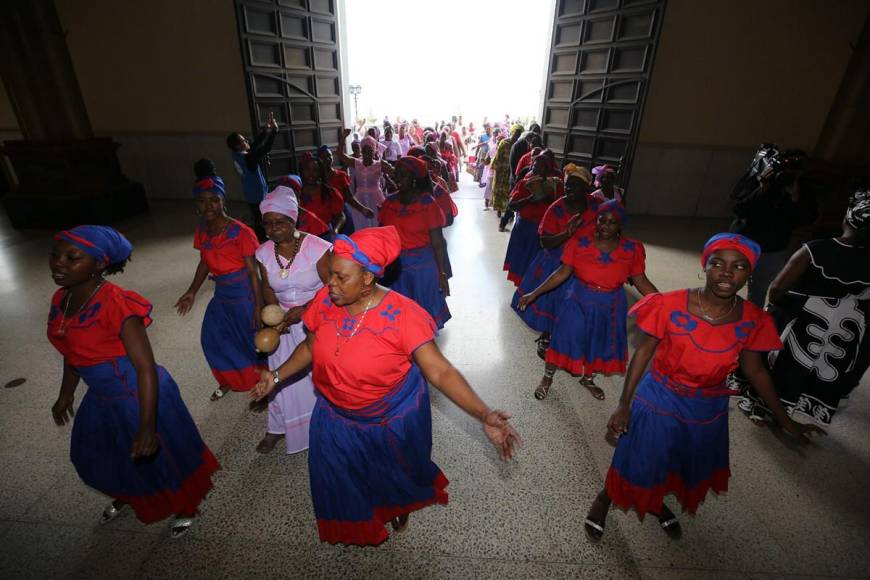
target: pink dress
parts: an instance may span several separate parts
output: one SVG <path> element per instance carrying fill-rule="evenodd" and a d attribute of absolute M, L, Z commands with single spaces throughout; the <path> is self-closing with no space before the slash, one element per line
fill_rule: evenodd
<path fill-rule="evenodd" d="M 355 194 L 358 200 L 365 206 L 371 209 L 374 213 L 373 218 L 368 218 L 354 208 L 351 208 L 355 231 L 370 227 L 375 227 L 379 226 L 378 215 L 378 209 L 386 198 L 381 183 L 381 175 L 382 171 L 380 161 L 374 161 L 371 166 L 366 166 L 361 159 L 356 159 L 353 174 L 355 186 Z"/>
<path fill-rule="evenodd" d="M 306 235 L 303 239 L 298 253 L 289 269 L 289 275 L 285 278 L 280 278 L 280 269 L 276 260 L 273 241 L 267 241 L 258 248 L 255 254 L 256 258 L 266 269 L 270 286 L 277 296 L 280 306 L 285 310 L 308 303 L 323 285 L 316 268 L 317 261 L 331 248 L 331 244 L 316 236 Z M 271 397 L 268 409 L 267 432 L 271 434 L 284 434 L 288 455 L 308 448 L 310 418 L 316 399 L 309 369 L 283 382 Z M 268 359 L 270 369 L 275 369 L 289 358 L 295 349 L 306 337 L 302 321 L 291 326 L 281 337 L 278 348 Z M 282 264 L 287 262 L 282 257 Z"/>

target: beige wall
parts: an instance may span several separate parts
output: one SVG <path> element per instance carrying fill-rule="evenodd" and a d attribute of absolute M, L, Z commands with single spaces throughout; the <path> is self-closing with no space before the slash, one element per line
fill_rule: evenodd
<path fill-rule="evenodd" d="M 648 95 L 630 187 L 632 212 L 643 213 L 713 216 L 728 215 L 727 193 L 747 165 L 754 148 L 761 142 L 774 142 L 781 146 L 812 151 L 839 86 L 850 55 L 850 43 L 856 42 L 870 6 L 867 0 L 668 0 L 660 43 Z"/>
<path fill-rule="evenodd" d="M 199 0 L 149 0 L 144 2 L 109 0 L 56 0 L 57 8 L 93 128 L 98 133 L 128 133 L 223 134 L 250 125 L 233 5 L 231 1 Z"/>

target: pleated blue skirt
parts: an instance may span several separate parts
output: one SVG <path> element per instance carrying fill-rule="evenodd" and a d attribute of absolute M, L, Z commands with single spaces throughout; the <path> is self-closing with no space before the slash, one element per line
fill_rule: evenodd
<path fill-rule="evenodd" d="M 439 330 L 451 317 L 445 297 L 439 286 L 439 270 L 436 262 L 433 248 L 429 246 L 423 247 L 402 251 L 397 261 L 389 268 L 387 276 L 383 280 L 384 284 L 400 294 L 412 299 L 432 316 Z"/>
<path fill-rule="evenodd" d="M 552 332 L 558 310 L 563 300 L 567 282 L 539 297 L 523 311 L 519 310 L 518 305 L 520 298 L 536 289 L 554 272 L 561 266 L 562 247 L 550 249 L 541 248 L 537 255 L 529 265 L 528 269 L 512 299 L 511 307 L 528 326 L 538 332 Z"/>
<path fill-rule="evenodd" d="M 516 220 L 511 232 L 503 268 L 507 273 L 507 278 L 517 286 L 519 286 L 530 264 L 541 247 L 538 231 L 538 224 L 524 219 L 517 215 Z"/>
<path fill-rule="evenodd" d="M 435 503 L 447 504 L 447 479 L 431 459 L 432 438 L 431 415 L 428 387 L 418 367 L 414 364 L 401 384 L 380 401 L 359 410 L 348 410 L 337 407 L 319 394 L 312 416 L 310 427 L 309 468 L 312 499 L 321 540 L 326 542 L 362 545 L 378 545 L 389 536 L 384 526 L 392 519 Z"/>

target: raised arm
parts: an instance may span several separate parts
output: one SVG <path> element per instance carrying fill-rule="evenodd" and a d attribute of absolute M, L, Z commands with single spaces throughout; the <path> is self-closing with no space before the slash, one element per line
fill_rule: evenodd
<path fill-rule="evenodd" d="M 336 153 L 340 162 L 349 168 L 355 167 L 355 158 L 348 156 L 345 151 L 345 143 L 347 138 L 351 133 L 351 129 L 343 128 L 339 130 L 340 137 L 338 146 L 336 149 Z"/>
<path fill-rule="evenodd" d="M 523 444 L 519 434 L 507 423 L 511 415 L 501 410 L 492 410 L 484 403 L 462 375 L 443 355 L 434 342 L 430 341 L 417 349 L 413 355 L 415 361 L 420 368 L 427 381 L 440 391 L 455 404 L 464 411 L 481 422 L 485 433 L 503 460 L 510 460 L 514 455 L 515 449 Z"/>

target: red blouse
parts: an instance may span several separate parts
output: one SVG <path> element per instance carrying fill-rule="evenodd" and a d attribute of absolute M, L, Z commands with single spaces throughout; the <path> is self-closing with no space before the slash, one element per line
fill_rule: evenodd
<path fill-rule="evenodd" d="M 557 235 L 566 231 L 570 220 L 575 216 L 567 208 L 564 196 L 559 198 L 548 207 L 540 223 L 538 231 L 540 235 Z M 581 223 L 577 230 L 582 235 L 595 227 L 596 216 L 595 212 L 588 208 L 582 214 Z"/>
<path fill-rule="evenodd" d="M 458 208 L 451 196 L 446 185 L 443 187 L 439 184 L 434 184 L 432 196 L 445 216 L 450 215 L 455 218 L 458 214 Z"/>
<path fill-rule="evenodd" d="M 150 316 L 152 305 L 140 295 L 132 291 L 125 290 L 109 282 L 104 282 L 85 308 L 79 314 L 64 320 L 61 302 L 67 290 L 58 288 L 52 298 L 47 327 L 48 339 L 71 366 L 88 366 L 110 361 L 127 354 L 120 336 L 121 328 L 127 319 L 134 316 L 141 318 L 146 327 L 152 323 Z"/>
<path fill-rule="evenodd" d="M 335 405 L 349 409 L 359 409 L 379 400 L 391 392 L 402 380 L 411 369 L 413 353 L 422 345 L 434 339 L 436 327 L 432 317 L 412 300 L 394 291 L 389 291 L 380 303 L 365 313 L 352 318 L 345 307 L 336 306 L 328 296 L 328 287 L 323 287 L 315 296 L 302 318 L 305 328 L 314 335 L 312 379 L 319 392 Z"/>
<path fill-rule="evenodd" d="M 676 384 L 711 390 L 711 394 L 724 389 L 723 383 L 728 375 L 738 367 L 738 355 L 744 350 L 768 352 L 782 349 L 783 345 L 770 315 L 748 301 L 742 301 L 742 318 L 732 323 L 714 325 L 690 312 L 688 307 L 689 293 L 688 289 L 669 292 L 649 294 L 632 307 L 629 314 L 636 317 L 637 326 L 644 332 L 660 340 L 653 358 L 652 369 Z M 721 394 L 732 394 L 730 390 L 725 389 Z"/>
<path fill-rule="evenodd" d="M 555 200 L 564 195 L 564 186 L 562 182 L 558 180 L 556 191 L 553 197 L 549 197 L 542 201 L 527 204 L 517 211 L 520 217 L 536 224 L 540 224 L 548 208 Z M 510 195 L 510 202 L 514 202 L 528 197 L 532 195 L 527 186 L 529 179 L 536 177 L 530 175 L 517 183 Z"/>
<path fill-rule="evenodd" d="M 254 255 L 259 243 L 255 234 L 251 228 L 236 220 L 231 219 L 230 224 L 217 236 L 209 237 L 204 223 L 197 227 L 194 238 L 194 248 L 198 250 L 205 261 L 211 274 L 215 276 L 219 276 L 240 270 L 245 267 L 245 258 Z"/>
<path fill-rule="evenodd" d="M 348 173 L 343 170 L 338 169 L 334 169 L 328 180 L 328 185 L 336 189 L 339 193 L 343 195 L 344 191 L 351 185 L 352 181 Z"/>
<path fill-rule="evenodd" d="M 623 237 L 614 250 L 608 253 L 603 252 L 596 247 L 591 228 L 576 235 L 565 243 L 562 258 L 563 263 L 572 267 L 577 278 L 585 284 L 606 290 L 613 290 L 625 284 L 629 278 L 645 273 L 645 250 L 643 245 L 638 241 Z"/>
<path fill-rule="evenodd" d="M 430 230 L 443 227 L 445 223 L 444 214 L 431 195 L 427 194 L 422 195 L 417 201 L 406 205 L 401 202 L 398 194 L 392 194 L 386 198 L 379 211 L 378 217 L 382 226 L 394 225 L 398 230 L 402 244 L 402 250 L 407 250 L 423 247 L 431 244 Z"/>
<path fill-rule="evenodd" d="M 323 196 L 319 193 L 307 197 L 300 193 L 297 197 L 301 207 L 306 211 L 299 214 L 298 226 L 301 231 L 319 236 L 330 230 L 332 224 L 336 216 L 343 213 L 344 205 L 344 200 L 341 194 L 334 188 L 330 186 L 325 186 L 327 191 L 327 198 L 324 202 Z"/>

